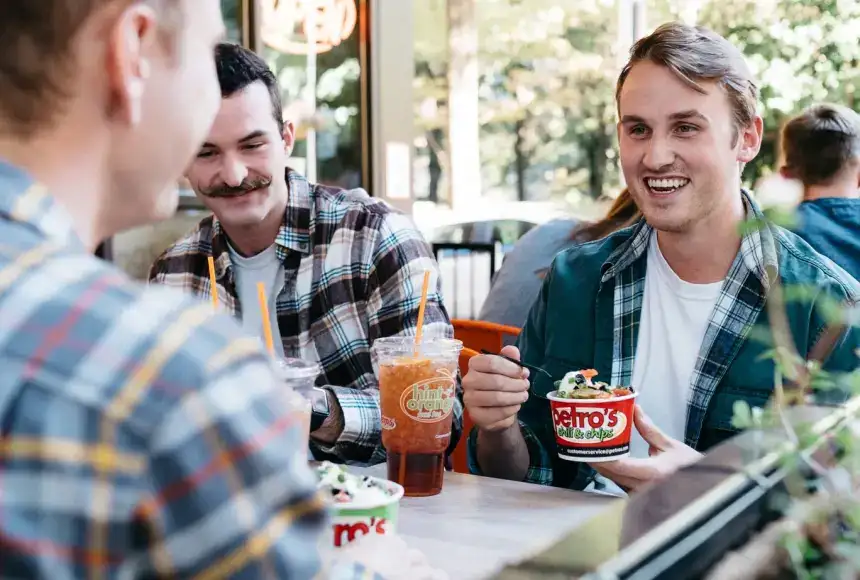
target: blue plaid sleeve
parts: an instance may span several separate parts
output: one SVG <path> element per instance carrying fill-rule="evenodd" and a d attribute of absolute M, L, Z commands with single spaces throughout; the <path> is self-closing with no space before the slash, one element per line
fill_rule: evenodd
<path fill-rule="evenodd" d="M 373 256 L 373 268 L 370 274 L 367 307 L 370 340 L 393 336 L 415 336 L 418 313 L 425 269 L 431 271 L 431 283 L 425 313 L 423 336 L 430 338 L 452 338 L 453 329 L 442 301 L 438 267 L 429 246 L 407 216 L 389 212 L 380 218 L 377 231 L 379 237 Z M 344 418 L 344 430 L 335 445 L 326 447 L 314 444 L 322 451 L 333 455 L 341 461 L 351 463 L 379 463 L 385 460 L 385 452 L 381 445 L 381 420 L 378 384 L 373 372 L 366 372 L 362 379 L 360 388 L 335 386 L 327 387 L 336 397 Z M 454 448 L 462 431 L 462 406 L 458 397 L 455 406 L 450 450 Z"/>
<path fill-rule="evenodd" d="M 152 566 L 162 576 L 222 578 L 240 575 L 255 577 L 312 577 L 320 565 L 316 542 L 325 520 L 325 511 L 303 451 L 302 418 L 290 410 L 256 341 L 237 339 L 212 355 L 207 373 L 208 379 L 196 389 L 188 391 L 163 418 L 150 443 L 149 491 L 137 512 L 158 540 L 150 553 Z"/>

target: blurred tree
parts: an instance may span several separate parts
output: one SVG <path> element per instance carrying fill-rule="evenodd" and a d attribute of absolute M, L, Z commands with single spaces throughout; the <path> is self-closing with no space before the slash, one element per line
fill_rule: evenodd
<path fill-rule="evenodd" d="M 778 160 L 778 132 L 783 122 L 789 117 L 815 102 L 827 101 L 839 103 L 857 109 L 860 89 L 860 3 L 856 0 L 772 0 L 761 2 L 733 0 L 731 4 L 724 2 L 709 2 L 700 13 L 699 22 L 723 35 L 742 50 L 758 79 L 761 92 L 761 111 L 765 121 L 765 137 L 761 153 L 746 171 L 746 178 L 752 183 L 772 169 Z"/>
<path fill-rule="evenodd" d="M 475 0 L 479 36 L 480 98 L 480 148 L 484 190 L 502 191 L 510 199 L 542 199 L 548 196 L 564 197 L 573 202 L 614 194 L 620 187 L 615 130 L 614 86 L 621 60 L 629 47 L 619 45 L 617 0 Z M 773 168 L 778 158 L 778 130 L 785 118 L 816 101 L 834 101 L 857 109 L 860 104 L 860 0 L 648 0 L 646 33 L 667 20 L 697 21 L 725 36 L 742 50 L 758 79 L 762 95 L 761 109 L 765 122 L 765 138 L 760 156 L 746 168 L 745 181 L 750 185 Z M 414 0 L 416 12 L 415 50 L 416 60 L 415 103 L 419 145 L 416 156 L 425 160 L 436 198 L 443 199 L 446 180 L 447 76 L 446 0 Z"/>
<path fill-rule="evenodd" d="M 513 182 L 518 199 L 534 199 L 554 195 L 595 198 L 618 188 L 618 175 L 613 146 L 615 138 L 614 83 L 617 72 L 617 9 L 614 1 L 587 4 L 576 0 L 484 0 L 484 5 L 493 4 L 496 8 L 482 15 L 483 30 L 489 31 L 481 37 L 481 63 L 485 84 L 491 89 L 486 95 L 481 122 L 488 140 L 512 139 L 511 147 L 491 147 L 498 156 L 508 154 L 498 162 L 505 168 L 502 177 Z"/>
<path fill-rule="evenodd" d="M 616 72 L 615 48 L 617 11 L 614 0 L 604 0 L 589 7 L 578 0 L 475 0 L 479 33 L 480 94 L 481 164 L 487 188 L 502 189 L 520 199 L 537 199 L 552 195 L 584 194 L 592 199 L 619 186 L 615 161 L 613 85 Z M 446 28 L 439 23 L 446 6 L 444 0 L 416 1 L 416 118 L 421 136 L 418 156 L 428 156 L 428 167 L 445 166 L 445 155 L 434 149 L 430 155 L 430 144 L 441 140 L 430 133 L 444 127 L 447 121 L 447 55 L 444 51 Z M 426 192 L 429 198 L 437 197 L 433 190 Z"/>
<path fill-rule="evenodd" d="M 307 54 L 288 54 L 264 45 L 263 56 L 276 75 L 281 92 L 285 117 L 296 125 L 296 141 L 293 157 L 307 158 L 307 132 L 312 126 L 317 132 L 317 182 L 345 187 L 356 187 L 363 184 L 362 166 L 361 113 L 361 69 L 359 59 L 359 31 L 356 26 L 347 38 L 331 49 L 316 55 L 315 95 L 309 95 Z M 314 99 L 313 112 L 310 106 L 310 98 Z"/>

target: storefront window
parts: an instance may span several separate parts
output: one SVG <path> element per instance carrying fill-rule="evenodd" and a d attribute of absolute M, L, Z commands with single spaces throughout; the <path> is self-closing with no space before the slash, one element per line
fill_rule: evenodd
<path fill-rule="evenodd" d="M 362 137 L 361 82 L 362 68 L 360 59 L 359 0 L 263 0 L 261 8 L 260 36 L 264 56 L 276 75 L 280 85 L 286 119 L 292 121 L 296 127 L 297 139 L 291 162 L 293 168 L 305 174 L 311 181 L 343 187 L 366 186 L 362 158 L 365 141 Z"/>
<path fill-rule="evenodd" d="M 621 34 L 620 23 L 628 24 L 632 3 L 621 0 L 463 0 L 415 0 L 415 76 L 413 101 L 416 123 L 414 147 L 414 188 L 416 199 L 442 203 L 457 209 L 463 196 L 483 198 L 484 202 L 470 204 L 480 208 L 491 208 L 494 216 L 523 217 L 528 208 L 518 202 L 536 202 L 535 215 L 547 217 L 549 207 L 586 211 L 605 196 L 614 196 L 622 186 L 617 160 L 614 89 L 620 58 L 629 48 L 630 34 Z M 459 160 L 450 156 L 453 132 L 468 122 L 479 127 L 476 143 L 480 153 L 480 170 L 471 173 L 472 181 L 456 183 L 449 168 Z M 461 104 L 465 101 L 477 102 L 477 118 L 454 120 L 453 100 Z M 462 49 L 464 35 L 477 37 L 477 48 L 472 63 Z M 470 82 L 464 71 L 477 69 L 477 83 Z M 474 211 L 468 206 L 463 210 L 471 219 Z"/>
<path fill-rule="evenodd" d="M 242 0 L 221 0 L 221 8 L 226 30 L 226 38 L 229 42 L 242 43 Z"/>

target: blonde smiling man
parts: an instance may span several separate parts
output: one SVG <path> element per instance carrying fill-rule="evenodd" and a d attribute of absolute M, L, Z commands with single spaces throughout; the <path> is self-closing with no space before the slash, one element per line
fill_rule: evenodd
<path fill-rule="evenodd" d="M 630 192 L 645 218 L 636 225 L 595 241 L 558 254 L 516 346 L 505 353 L 546 369 L 557 379 L 575 369 L 595 368 L 601 378 L 617 385 L 633 385 L 640 392 L 630 458 L 593 465 L 601 473 L 626 489 L 635 489 L 696 460 L 705 451 L 732 435 L 732 406 L 737 400 L 762 407 L 772 392 L 774 371 L 772 362 L 759 359 L 770 346 L 749 338 L 753 327 L 767 325 L 766 304 L 774 281 L 815 289 L 811 299 L 789 305 L 788 320 L 797 351 L 809 356 L 827 324 L 818 306 L 828 300 L 856 302 L 860 296 L 859 283 L 796 236 L 772 224 L 742 233 L 741 222 L 763 217 L 754 200 L 741 187 L 741 169 L 759 153 L 763 121 L 756 111 L 757 89 L 741 54 L 727 40 L 705 29 L 670 22 L 636 43 L 617 83 L 618 131 L 621 167 Z M 470 370 L 463 382 L 465 405 L 477 427 L 470 439 L 472 470 L 486 475 L 578 489 L 602 482 L 588 466 L 558 459 L 546 394 L 553 389 L 552 381 L 542 375 L 530 377 L 517 366 L 493 355 L 471 358 Z M 823 367 L 834 372 L 853 370 L 857 364 L 858 329 L 844 331 L 831 347 Z"/>

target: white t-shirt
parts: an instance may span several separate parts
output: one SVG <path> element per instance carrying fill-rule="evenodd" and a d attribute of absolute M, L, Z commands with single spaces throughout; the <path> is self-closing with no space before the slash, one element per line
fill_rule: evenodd
<path fill-rule="evenodd" d="M 284 269 L 282 261 L 278 258 L 274 245 L 251 257 L 243 257 L 228 243 L 228 248 L 234 271 L 236 289 L 242 313 L 242 327 L 248 335 L 259 337 L 263 341 L 264 334 L 257 285 L 261 281 L 265 288 L 274 345 L 276 355 L 283 357 L 284 353 L 277 317 L 276 300 L 284 285 Z"/>
<path fill-rule="evenodd" d="M 640 392 L 637 402 L 661 430 L 669 436 L 680 441 L 684 440 L 688 401 L 691 389 L 691 381 L 705 333 L 723 283 L 693 284 L 681 280 L 668 264 L 660 251 L 656 233 L 651 237 L 648 249 L 645 284 L 636 352 L 631 385 Z M 631 441 L 631 455 L 635 457 L 648 457 L 648 445 L 634 429 Z"/>

